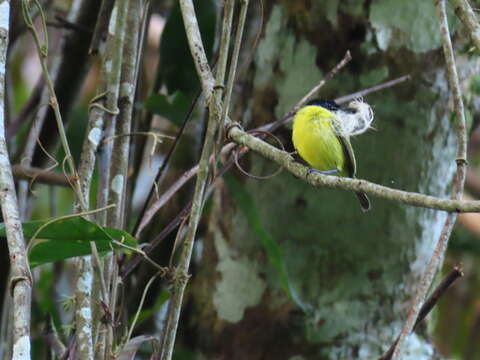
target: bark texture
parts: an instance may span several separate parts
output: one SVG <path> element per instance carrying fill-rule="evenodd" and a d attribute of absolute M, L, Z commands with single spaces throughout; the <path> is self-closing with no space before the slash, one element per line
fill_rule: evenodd
<path fill-rule="evenodd" d="M 223 359 L 376 359 L 388 348 L 400 331 L 418 279 L 430 257 L 446 217 L 445 212 L 416 208 L 372 198 L 372 211 L 361 213 L 353 193 L 315 189 L 286 173 L 265 181 L 227 178 L 215 196 L 209 220 L 209 233 L 199 243 L 202 252 L 192 284 L 188 327 L 183 339 L 186 346 L 208 358 Z M 433 1 L 328 1 L 266 1 L 264 32 L 255 54 L 253 70 L 243 74 L 243 80 L 236 90 L 236 112 L 232 117 L 247 128 L 279 118 L 332 68 L 349 49 L 354 60 L 321 91 L 321 97 L 334 98 L 406 74 L 413 78 L 409 83 L 365 97 L 376 113 L 375 130 L 352 140 L 358 163 L 358 176 L 386 186 L 443 197 L 448 197 L 455 166 L 456 141 L 451 122 L 452 108 Z M 410 335 L 404 359 L 436 359 L 435 348 L 418 333 Z M 276 168 L 257 156 L 251 156 L 245 164 L 253 174 L 271 173 Z M 459 59 L 458 65 L 465 87 L 478 68 L 478 61 Z M 259 17 L 258 9 L 252 6 L 249 14 L 253 33 Z M 290 130 L 286 128 L 281 132 L 285 146 L 290 146 Z M 269 244 L 270 239 L 279 245 L 277 250 Z M 252 46 L 245 46 L 246 58 Z M 290 289 L 290 296 L 285 290 L 285 281 Z M 278 272 L 284 268 L 284 279 Z M 452 29 L 456 28 L 452 15 Z"/>
<path fill-rule="evenodd" d="M 12 297 L 13 327 L 13 344 L 11 355 L 12 360 L 27 360 L 31 358 L 30 322 L 31 316 L 32 279 L 29 267 L 25 245 L 19 214 L 18 204 L 5 135 L 5 74 L 8 43 L 10 2 L 6 0 L 0 2 L 0 203 L 3 221 L 5 225 L 10 262 L 9 291 Z"/>

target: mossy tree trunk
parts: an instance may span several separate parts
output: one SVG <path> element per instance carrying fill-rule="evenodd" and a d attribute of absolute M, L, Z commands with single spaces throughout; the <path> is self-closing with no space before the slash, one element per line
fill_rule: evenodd
<path fill-rule="evenodd" d="M 184 345 L 210 359 L 376 359 L 388 348 L 400 331 L 417 282 L 432 252 L 446 217 L 446 213 L 412 207 L 372 198 L 372 211 L 362 214 L 353 193 L 315 189 L 288 174 L 281 174 L 269 180 L 261 181 L 231 175 L 218 189 L 209 212 L 209 233 L 200 240 L 202 255 L 195 266 L 182 339 Z M 456 141 L 451 121 L 452 110 L 433 0 L 331 1 L 265 1 L 264 33 L 255 54 L 253 63 L 236 90 L 237 107 L 232 117 L 250 128 L 281 117 L 350 50 L 354 60 L 321 91 L 321 97 L 334 98 L 409 73 L 413 78 L 408 82 L 364 98 L 374 109 L 376 118 L 373 131 L 352 140 L 357 157 L 358 176 L 386 186 L 448 198 L 455 165 Z M 409 337 L 405 359 L 430 359 L 436 356 L 433 346 L 418 333 Z M 254 174 L 273 172 L 274 166 L 257 156 L 250 156 L 244 164 Z M 476 62 L 464 60 L 459 64 L 462 80 L 467 83 L 476 69 Z M 253 2 L 250 11 L 252 39 L 258 24 L 259 10 Z M 291 149 L 289 128 L 280 131 L 284 144 Z M 280 269 L 284 270 L 290 292 L 286 292 Z M 252 49 L 248 44 L 245 48 L 245 60 Z"/>

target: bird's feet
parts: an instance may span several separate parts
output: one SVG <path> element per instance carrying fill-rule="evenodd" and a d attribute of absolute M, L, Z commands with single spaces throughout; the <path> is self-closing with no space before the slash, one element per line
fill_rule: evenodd
<path fill-rule="evenodd" d="M 308 174 L 315 173 L 319 173 L 324 175 L 328 175 L 335 174 L 339 173 L 339 170 L 337 169 L 335 169 L 321 170 L 314 168 L 309 167 L 307 171 Z"/>

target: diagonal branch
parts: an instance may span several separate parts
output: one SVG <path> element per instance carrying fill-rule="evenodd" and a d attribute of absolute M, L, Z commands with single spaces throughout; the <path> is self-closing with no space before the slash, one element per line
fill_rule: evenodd
<path fill-rule="evenodd" d="M 457 158 L 457 170 L 453 182 L 452 199 L 459 200 L 462 196 L 466 173 L 467 139 L 466 122 L 464 113 L 464 109 L 456 67 L 453 49 L 450 36 L 445 6 L 445 0 L 435 0 L 446 65 L 449 84 L 453 94 L 455 117 L 454 127 L 457 134 L 458 141 Z M 392 356 L 392 360 L 400 359 L 403 346 L 408 336 L 413 330 L 425 298 L 446 251 L 449 238 L 457 217 L 457 213 L 453 212 L 448 215 L 436 246 L 423 274 L 419 284 L 409 312 L 403 328 Z"/>
<path fill-rule="evenodd" d="M 419 313 L 417 319 L 416 317 L 415 324 L 413 330 L 421 323 L 430 312 L 439 300 L 448 289 L 458 278 L 464 276 L 463 271 L 460 266 L 455 266 L 444 278 L 432 293 L 422 306 Z M 397 345 L 399 339 L 397 339 L 391 346 L 388 350 L 379 360 L 390 360 Z"/>
<path fill-rule="evenodd" d="M 465 25 L 469 32 L 471 38 L 476 47 L 476 48 L 480 50 L 480 25 L 476 16 L 473 10 L 467 0 L 451 0 L 452 5 L 455 7 L 455 12 L 462 22 L 463 25 Z"/>

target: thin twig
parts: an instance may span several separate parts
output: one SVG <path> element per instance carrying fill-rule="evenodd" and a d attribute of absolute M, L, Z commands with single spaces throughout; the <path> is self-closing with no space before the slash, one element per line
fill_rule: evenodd
<path fill-rule="evenodd" d="M 234 0 L 228 0 L 224 2 L 224 8 L 222 28 L 219 48 L 218 65 L 215 75 L 216 84 L 215 91 L 222 93 L 225 91 L 225 80 L 228 57 L 230 46 L 232 27 L 234 8 L 235 10 L 235 4 Z M 215 148 L 215 157 L 216 159 L 221 151 L 221 145 L 223 144 L 225 123 L 226 123 L 226 118 L 228 111 L 228 106 L 225 102 L 229 102 L 231 94 L 231 86 L 233 87 L 233 80 L 231 85 L 230 83 L 230 79 L 226 90 L 226 94 L 224 100 L 224 106 L 221 119 L 220 120 Z M 215 174 L 217 170 L 217 165 L 215 161 L 213 174 Z M 231 70 L 233 70 L 235 59 L 232 59 Z"/>
<path fill-rule="evenodd" d="M 182 221 L 184 217 L 190 213 L 191 207 L 191 202 L 189 202 L 175 217 L 168 225 L 164 227 L 160 233 L 156 235 L 147 248 L 146 246 L 143 252 L 147 255 L 153 251 L 159 244 L 177 228 Z M 121 278 L 127 278 L 136 267 L 142 262 L 143 256 L 141 255 L 135 255 L 123 268 L 121 274 Z"/>
<path fill-rule="evenodd" d="M 242 41 L 249 1 L 247 0 L 240 0 L 240 11 L 234 44 L 234 47 L 232 55 L 226 90 L 223 105 L 222 120 L 222 124 L 226 124 L 230 106 L 231 98 L 232 93 L 234 84 L 236 79 L 236 74 Z M 229 43 L 225 44 L 228 50 Z"/>
<path fill-rule="evenodd" d="M 133 229 L 132 233 L 139 234 L 150 220 L 146 218 L 151 211 L 149 207 L 151 200 L 155 192 L 155 186 L 158 187 L 161 185 L 161 181 L 172 156 L 175 151 L 184 132 L 186 128 L 186 126 L 192 115 L 198 100 L 202 92 L 199 90 L 196 95 L 191 104 L 186 114 L 182 124 L 175 139 L 169 149 L 162 163 L 158 169 L 156 174 L 155 179 L 150 189 L 139 215 L 136 223 Z"/>
<path fill-rule="evenodd" d="M 75 31 L 91 34 L 91 30 L 88 28 L 82 25 L 72 21 L 62 16 L 56 14 L 55 18 L 58 22 L 57 23 L 53 22 L 48 22 L 47 25 L 49 25 Z"/>
<path fill-rule="evenodd" d="M 125 343 L 125 345 L 128 343 L 131 338 L 134 329 L 144 303 L 146 296 L 147 293 L 154 280 L 162 273 L 158 272 L 154 275 L 153 275 L 146 285 L 142 294 L 142 296 L 136 312 L 130 327 Z"/>
<path fill-rule="evenodd" d="M 50 105 L 53 110 L 61 142 L 70 170 L 77 181 L 74 182 L 76 196 L 81 206 L 82 210 L 86 210 L 84 199 L 80 183 L 77 178 L 77 174 L 75 166 L 66 135 L 53 83 L 49 73 L 47 62 L 48 50 L 48 34 L 46 30 L 46 20 L 40 5 L 37 0 L 34 0 L 33 3 L 38 9 L 40 13 L 41 22 L 44 33 L 45 43 L 41 42 L 38 32 L 29 13 L 30 4 L 28 0 L 22 0 L 22 7 L 24 18 L 28 28 L 32 34 L 39 58 L 44 78 L 47 86 L 50 99 Z"/>
<path fill-rule="evenodd" d="M 44 88 L 44 82 L 41 77 L 36 83 L 34 88 L 27 102 L 23 106 L 19 113 L 16 116 L 8 125 L 6 130 L 7 138 L 10 139 L 14 139 L 14 136 L 22 125 L 23 125 L 37 108 L 40 102 L 41 95 Z"/>
<path fill-rule="evenodd" d="M 347 102 L 360 96 L 365 96 L 368 94 L 375 92 L 380 91 L 385 89 L 399 84 L 410 79 L 410 75 L 406 75 L 396 79 L 390 80 L 386 82 L 378 84 L 372 87 L 358 91 L 357 92 L 340 97 L 334 99 L 334 101 L 340 104 Z M 280 119 L 270 123 L 261 126 L 255 129 L 256 130 L 274 131 L 287 122 L 292 119 L 295 112 L 293 109 L 288 112 Z M 344 60 L 342 60 L 335 68 L 331 70 L 329 74 L 321 81 L 323 82 L 327 77 L 331 79 L 340 69 L 339 65 L 344 64 Z M 299 108 L 304 105 L 306 101 L 300 102 L 293 108 Z"/>
<path fill-rule="evenodd" d="M 127 245 L 119 241 L 115 240 L 112 242 L 118 246 L 122 247 L 136 253 L 143 257 L 144 259 L 157 269 L 158 272 L 162 274 L 163 277 L 168 271 L 168 268 L 164 267 L 162 267 L 158 264 L 146 254 L 143 250 L 133 247 Z"/>
<path fill-rule="evenodd" d="M 36 182 L 52 185 L 59 185 L 64 187 L 68 187 L 75 180 L 71 175 L 67 176 L 62 173 L 47 171 L 39 168 L 20 165 L 17 164 L 12 167 L 13 172 L 13 176 L 17 179 L 21 179 L 28 180 L 35 179 Z"/>
<path fill-rule="evenodd" d="M 413 331 L 425 318 L 429 314 L 433 308 L 438 302 L 439 300 L 452 284 L 460 277 L 464 275 L 462 270 L 460 266 L 455 266 L 443 279 L 440 283 L 428 298 L 423 305 L 419 313 L 414 326 Z M 392 355 L 395 348 L 398 342 L 398 337 L 388 350 L 379 360 L 391 360 Z"/>
<path fill-rule="evenodd" d="M 225 78 L 228 57 L 228 53 L 230 45 L 231 28 L 232 24 L 234 10 L 235 4 L 234 0 L 226 0 L 224 3 L 224 8 L 222 29 L 220 42 L 219 49 L 219 54 L 217 70 L 215 75 L 216 75 L 217 86 L 223 86 Z"/>
<path fill-rule="evenodd" d="M 50 347 L 51 347 L 57 358 L 62 359 L 65 354 L 67 349 L 65 345 L 61 341 L 52 318 L 50 315 L 47 315 L 46 325 L 44 335 L 46 341 Z"/>
<path fill-rule="evenodd" d="M 394 86 L 411 79 L 411 75 L 405 75 L 398 78 L 391 80 L 385 82 L 357 92 L 344 96 L 335 99 L 335 103 L 336 102 L 340 104 L 353 100 L 357 98 L 363 97 L 371 93 L 376 92 Z"/>
<path fill-rule="evenodd" d="M 211 70 L 204 48 L 196 16 L 194 7 L 192 2 L 188 0 L 181 0 L 180 2 L 181 10 L 190 50 L 196 69 L 198 77 L 199 76 L 203 93 L 207 104 L 209 104 L 212 95 L 215 82 Z"/>
<path fill-rule="evenodd" d="M 443 279 L 433 292 L 427 299 L 423 305 L 420 311 L 417 319 L 414 326 L 413 331 L 415 330 L 419 323 L 423 321 L 427 315 L 428 315 L 439 300 L 452 284 L 459 278 L 464 276 L 461 266 L 455 266 Z"/>
<path fill-rule="evenodd" d="M 105 343 L 104 339 L 105 331 L 100 331 L 100 326 L 104 326 L 100 319 L 101 313 L 100 302 L 91 302 L 92 293 L 99 294 L 102 301 L 106 304 L 108 303 L 108 291 L 104 276 L 103 265 L 94 242 L 90 242 L 92 256 L 83 258 L 78 262 L 76 271 L 78 278 L 85 277 L 91 282 L 93 281 L 93 285 L 80 288 L 81 282 L 77 282 L 75 293 L 77 300 L 75 315 L 77 325 L 81 331 L 84 329 L 91 331 L 92 327 L 92 323 L 97 324 L 94 329 L 93 334 L 88 334 L 88 338 L 76 331 L 77 341 L 77 347 L 83 341 L 86 345 L 80 348 L 83 352 L 82 356 L 89 358 L 91 353 L 91 348 L 95 346 L 95 355 L 97 356 L 101 353 L 103 357 Z M 88 209 L 89 206 L 89 196 L 91 188 L 91 183 L 96 162 L 99 145 L 103 135 L 105 112 L 100 106 L 91 106 L 89 113 L 86 134 L 83 144 L 79 164 L 79 180 L 84 198 L 83 200 Z M 106 68 L 109 67 L 108 60 L 109 56 L 106 56 L 102 62 L 100 78 L 96 90 L 97 94 L 105 93 L 106 86 Z M 85 318 L 81 310 L 84 307 L 91 307 L 93 311 L 93 320 Z M 106 48 L 109 55 L 112 49 L 116 46 L 112 44 L 115 38 L 109 37 Z M 76 203 L 75 212 L 81 212 L 80 206 Z M 91 346 L 90 344 L 90 337 L 93 338 Z M 96 100 L 102 102 L 103 98 Z"/>
<path fill-rule="evenodd" d="M 284 124 L 303 106 L 331 79 L 345 66 L 352 60 L 350 52 L 351 51 L 347 51 L 341 61 L 333 68 L 329 71 L 325 77 L 320 80 L 318 84 L 308 91 L 306 95 L 296 103 L 292 109 L 285 114 L 282 118 L 275 121 L 271 123 L 263 125 L 254 130 L 269 131 L 271 132 L 277 129 Z"/>
<path fill-rule="evenodd" d="M 445 0 L 435 0 L 437 9 L 437 13 L 446 64 L 449 85 L 452 91 L 455 114 L 455 119 L 454 128 L 457 134 L 458 143 L 457 154 L 457 170 L 453 181 L 452 198 L 458 201 L 462 195 L 466 175 L 467 139 L 466 123 L 462 98 L 456 67 L 453 49 L 450 36 L 445 6 Z M 400 359 L 402 350 L 408 336 L 414 327 L 421 309 L 422 304 L 446 251 L 449 238 L 457 217 L 457 213 L 453 212 L 448 214 L 440 236 L 435 248 L 418 285 L 411 307 L 400 335 L 392 356 L 392 360 Z"/>
<path fill-rule="evenodd" d="M 139 238 L 142 232 L 151 221 L 156 213 L 175 195 L 179 189 L 191 179 L 195 176 L 198 170 L 198 166 L 195 166 L 183 174 L 177 181 L 164 192 L 162 193 L 161 197 L 154 202 L 146 211 L 140 222 L 134 235 L 137 238 Z"/>
<path fill-rule="evenodd" d="M 327 82 L 341 69 L 349 62 L 350 62 L 352 58 L 349 50 L 348 49 L 343 58 L 328 74 L 314 87 L 301 99 L 287 115 L 291 115 L 297 111 L 301 107 L 307 103 L 325 84 Z"/>

